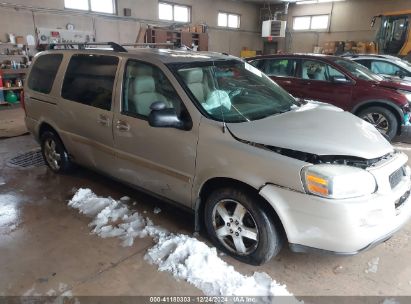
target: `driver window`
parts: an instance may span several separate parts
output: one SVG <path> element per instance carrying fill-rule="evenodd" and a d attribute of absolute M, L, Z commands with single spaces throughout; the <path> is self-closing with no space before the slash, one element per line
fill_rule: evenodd
<path fill-rule="evenodd" d="M 326 64 L 321 62 L 308 60 L 304 60 L 302 66 L 302 79 L 319 80 L 325 81 L 327 80 L 326 75 Z"/>
<path fill-rule="evenodd" d="M 375 72 L 373 73 L 388 75 L 394 76 L 398 74 L 400 72 L 401 68 L 388 62 L 380 61 L 373 61 L 371 64 L 371 71 Z"/>
<path fill-rule="evenodd" d="M 180 115 L 182 102 L 178 94 L 163 72 L 157 66 L 135 61 L 129 61 L 126 66 L 123 87 L 122 109 L 122 113 L 127 115 L 143 117 L 148 117 L 151 111 L 150 106 L 155 102 L 161 101 L 165 103 L 167 108 L 174 108 L 179 116 Z"/>
<path fill-rule="evenodd" d="M 334 77 L 335 78 L 346 78 L 346 76 L 334 68 L 328 65 L 327 66 L 327 70 L 326 77 L 328 81 L 332 81 Z"/>
<path fill-rule="evenodd" d="M 324 81 L 332 81 L 335 77 L 342 78 L 346 78 L 344 74 L 343 74 L 331 66 L 323 62 L 307 60 L 303 62 L 302 67 L 302 73 L 303 79 L 317 80 Z"/>

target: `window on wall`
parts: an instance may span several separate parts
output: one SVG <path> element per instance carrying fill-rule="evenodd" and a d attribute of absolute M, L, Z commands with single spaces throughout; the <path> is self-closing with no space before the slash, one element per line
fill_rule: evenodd
<path fill-rule="evenodd" d="M 218 26 L 222 27 L 235 28 L 240 28 L 240 15 L 236 14 L 226 13 L 221 12 L 219 13 L 218 14 Z"/>
<path fill-rule="evenodd" d="M 310 16 L 294 17 L 293 22 L 293 30 L 325 30 L 328 28 L 329 22 L 329 15 L 313 15 L 315 16 Z"/>
<path fill-rule="evenodd" d="M 111 14 L 115 14 L 115 0 L 64 0 L 64 4 L 66 9 L 72 9 L 88 11 L 103 13 Z"/>
<path fill-rule="evenodd" d="M 164 20 L 180 22 L 190 22 L 191 8 L 188 6 L 160 2 L 159 5 L 159 19 Z"/>

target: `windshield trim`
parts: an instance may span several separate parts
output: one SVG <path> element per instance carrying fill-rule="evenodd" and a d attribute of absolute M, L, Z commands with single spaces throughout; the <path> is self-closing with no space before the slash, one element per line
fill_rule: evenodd
<path fill-rule="evenodd" d="M 165 64 L 180 85 L 191 101 L 203 116 L 211 120 L 226 123 L 243 123 L 255 121 L 260 119 L 255 119 L 250 121 L 229 122 L 225 121 L 223 116 L 221 119 L 213 116 L 205 110 L 197 99 L 188 87 L 181 75 L 178 72 L 178 70 L 185 68 L 205 67 L 210 66 L 215 66 L 231 64 L 251 64 L 246 61 L 237 59 L 219 59 L 221 60 L 207 61 L 203 61 L 180 63 L 171 63 Z M 291 102 L 298 107 L 302 105 L 290 94 L 284 90 L 290 97 Z M 265 74 L 262 71 L 261 73 L 265 76 L 277 86 L 281 87 L 277 84 Z M 281 112 L 269 116 L 275 116 L 286 113 L 285 112 Z M 268 116 L 260 118 L 261 119 L 267 118 Z"/>

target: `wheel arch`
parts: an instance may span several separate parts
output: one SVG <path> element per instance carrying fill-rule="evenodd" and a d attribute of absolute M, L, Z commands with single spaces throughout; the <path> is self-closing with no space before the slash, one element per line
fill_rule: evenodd
<path fill-rule="evenodd" d="M 201 230 L 204 225 L 204 218 L 205 204 L 208 197 L 215 189 L 226 187 L 234 187 L 243 189 L 249 192 L 254 195 L 258 198 L 263 210 L 267 213 L 267 215 L 273 219 L 275 225 L 280 231 L 280 233 L 284 240 L 287 240 L 287 236 L 282 222 L 279 216 L 274 208 L 265 198 L 260 195 L 259 190 L 248 184 L 244 182 L 232 178 L 222 177 L 215 177 L 206 181 L 202 186 L 199 192 L 199 195 L 196 201 L 195 211 L 196 215 L 196 231 Z"/>
<path fill-rule="evenodd" d="M 65 145 L 56 127 L 55 127 L 51 124 L 45 121 L 44 121 L 39 124 L 38 132 L 38 136 L 39 142 L 40 142 L 42 134 L 47 131 L 53 132 L 60 140 L 64 147 L 66 149 Z"/>
<path fill-rule="evenodd" d="M 39 139 L 43 133 L 47 131 L 49 131 L 54 132 L 57 136 L 58 134 L 58 133 L 56 129 L 50 124 L 46 122 L 42 122 L 39 126 L 38 133 Z"/>
<path fill-rule="evenodd" d="M 368 100 L 370 101 L 365 101 L 357 105 L 353 108 L 351 112 L 356 115 L 358 116 L 359 113 L 365 109 L 369 107 L 376 106 L 382 107 L 386 109 L 391 111 L 394 114 L 398 121 L 398 125 L 397 134 L 399 133 L 401 129 L 401 125 L 402 125 L 404 121 L 403 112 L 401 108 L 397 105 L 389 101 L 383 100 Z"/>

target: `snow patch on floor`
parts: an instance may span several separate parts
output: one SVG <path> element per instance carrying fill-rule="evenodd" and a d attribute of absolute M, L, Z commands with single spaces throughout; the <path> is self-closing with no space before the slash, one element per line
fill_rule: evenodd
<path fill-rule="evenodd" d="M 52 288 L 45 292 L 44 294 L 36 290 L 35 284 L 29 289 L 24 293 L 21 299 L 21 303 L 28 303 L 32 304 L 33 303 L 65 303 L 80 304 L 80 301 L 76 298 L 74 298 L 72 292 L 67 284 L 59 282 L 57 289 Z M 33 300 L 29 298 L 28 300 L 24 297 L 50 297 L 50 300 L 46 299 L 47 298 L 42 298 L 38 300 Z"/>
<path fill-rule="evenodd" d="M 175 278 L 185 280 L 203 291 L 205 295 L 216 296 L 224 295 L 225 296 L 290 296 L 291 294 L 287 291 L 286 286 L 279 284 L 272 280 L 268 274 L 257 272 L 252 276 L 244 276 L 238 272 L 219 257 L 215 248 L 211 248 L 204 243 L 186 235 L 171 235 L 160 238 L 157 244 L 148 251 L 145 257 L 150 263 L 158 265 L 158 270 L 170 272 Z"/>
<path fill-rule="evenodd" d="M 91 233 L 95 234 L 103 238 L 118 237 L 123 240 L 123 246 L 132 246 L 135 238 L 142 238 L 148 236 L 155 237 L 168 232 L 161 228 L 154 226 L 152 222 L 149 218 L 145 218 L 136 212 L 131 212 L 121 201 L 117 201 L 111 198 L 106 198 L 98 197 L 89 189 L 79 189 L 70 201 L 68 205 L 73 208 L 78 209 L 81 213 L 93 218 L 93 220 L 89 225 L 92 229 Z"/>
<path fill-rule="evenodd" d="M 222 295 L 227 296 L 264 296 L 269 303 L 271 296 L 292 296 L 287 290 L 285 285 L 278 284 L 267 273 L 255 272 L 253 276 L 245 276 L 238 272 L 219 257 L 215 248 L 210 248 L 207 244 L 187 235 L 180 234 L 176 235 L 169 233 L 166 229 L 154 225 L 150 219 L 130 210 L 120 201 L 109 198 L 99 197 L 89 189 L 79 189 L 69 202 L 69 206 L 76 209 L 81 213 L 94 218 L 89 225 L 92 229 L 92 233 L 102 237 L 117 237 L 123 240 L 123 246 L 132 246 L 136 237 L 142 238 L 148 236 L 152 237 L 157 244 L 146 252 L 145 258 L 149 263 L 157 265 L 159 270 L 169 272 L 177 279 L 185 280 L 203 291 L 205 295 L 216 296 Z M 300 303 L 295 298 L 291 297 L 290 302 Z"/>
<path fill-rule="evenodd" d="M 365 270 L 365 273 L 377 273 L 378 269 L 379 262 L 380 258 L 379 257 L 375 257 L 369 261 L 368 264 L 368 269 Z"/>

